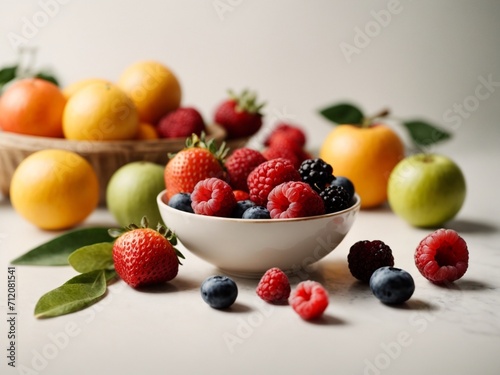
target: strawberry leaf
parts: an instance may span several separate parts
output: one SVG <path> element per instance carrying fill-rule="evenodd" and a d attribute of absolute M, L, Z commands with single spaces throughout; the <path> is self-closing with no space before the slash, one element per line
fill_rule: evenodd
<path fill-rule="evenodd" d="M 346 103 L 342 103 L 327 107 L 319 111 L 320 114 L 328 120 L 337 124 L 360 124 L 363 122 L 364 116 L 362 111 L 354 105 Z"/>
<path fill-rule="evenodd" d="M 423 121 L 419 120 L 415 120 L 411 121 L 404 121 L 403 124 L 408 131 L 414 143 L 418 146 L 429 146 L 436 143 L 443 141 L 450 138 L 451 134 L 435 126 Z"/>
<path fill-rule="evenodd" d="M 36 304 L 34 313 L 36 318 L 43 318 L 54 317 L 78 311 L 91 305 L 98 301 L 106 293 L 106 278 L 104 270 L 97 270 L 81 274 L 72 278 L 61 286 L 43 295 Z"/>
<path fill-rule="evenodd" d="M 102 242 L 110 242 L 114 240 L 108 233 L 108 229 L 99 227 L 91 227 L 89 228 L 77 229 L 65 233 L 31 250 L 12 261 L 11 264 L 16 265 L 58 266 L 64 265 L 68 265 L 68 256 L 80 247 Z"/>
<path fill-rule="evenodd" d="M 77 272 L 84 273 L 96 270 L 109 270 L 114 269 L 114 265 L 112 253 L 113 244 L 109 242 L 105 242 L 101 243 L 97 243 L 92 245 L 82 247 L 73 252 L 68 258 L 69 263 Z"/>

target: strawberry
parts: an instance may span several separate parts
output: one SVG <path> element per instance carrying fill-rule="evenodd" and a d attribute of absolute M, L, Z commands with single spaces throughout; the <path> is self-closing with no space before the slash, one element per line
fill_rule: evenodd
<path fill-rule="evenodd" d="M 204 133 L 200 138 L 194 134 L 189 138 L 187 138 L 185 148 L 174 155 L 168 162 L 165 168 L 164 176 L 168 199 L 178 193 L 192 193 L 195 185 L 202 180 L 213 177 L 225 179 L 226 175 L 224 167 L 224 159 L 228 150 L 223 143 L 218 150 L 213 140 L 205 141 Z"/>
<path fill-rule="evenodd" d="M 129 285 L 135 288 L 143 286 L 161 283 L 169 281 L 176 277 L 178 272 L 178 267 L 180 263 L 178 257 L 185 258 L 174 246 L 177 242 L 175 234 L 165 227 L 159 224 L 157 231 L 148 227 L 147 219 L 144 217 L 140 227 L 134 224 L 120 230 L 110 230 L 110 234 L 117 238 L 113 245 L 112 253 L 115 269 L 118 275 Z"/>
<path fill-rule="evenodd" d="M 158 133 L 161 138 L 172 138 L 187 137 L 194 133 L 199 136 L 206 129 L 204 121 L 200 113 L 195 108 L 189 107 L 182 107 L 166 114 L 158 123 L 157 128 Z"/>
<path fill-rule="evenodd" d="M 238 96 L 229 90 L 229 98 L 220 104 L 215 112 L 214 121 L 225 129 L 227 133 L 227 139 L 233 139 L 237 138 L 248 137 L 258 132 L 262 125 L 262 115 L 260 112 L 265 103 L 259 104 L 256 103 L 257 98 L 255 93 L 245 90 Z"/>

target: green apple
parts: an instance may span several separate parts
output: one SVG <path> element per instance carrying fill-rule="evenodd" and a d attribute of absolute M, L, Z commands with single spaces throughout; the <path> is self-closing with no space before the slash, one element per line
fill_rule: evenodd
<path fill-rule="evenodd" d="M 164 174 L 164 167 L 155 163 L 143 161 L 127 163 L 114 172 L 106 188 L 106 199 L 107 207 L 118 223 L 122 226 L 127 226 L 133 223 L 139 225 L 143 216 L 147 216 L 150 227 L 155 228 L 159 222 L 163 224 L 159 211 L 156 199 L 158 194 L 165 189 Z"/>
<path fill-rule="evenodd" d="M 435 154 L 418 154 L 407 157 L 399 162 L 390 174 L 388 185 L 388 201 L 392 211 L 415 227 L 437 227 L 450 220 L 458 213 L 464 202 L 466 194 L 466 184 L 464 176 L 458 165 L 447 157 Z"/>

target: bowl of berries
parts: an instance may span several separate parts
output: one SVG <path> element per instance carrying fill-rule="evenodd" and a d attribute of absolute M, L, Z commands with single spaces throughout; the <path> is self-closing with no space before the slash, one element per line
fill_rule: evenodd
<path fill-rule="evenodd" d="M 277 267 L 288 273 L 296 272 L 324 258 L 338 246 L 350 230 L 360 210 L 360 199 L 349 180 L 334 176 L 332 167 L 320 159 L 306 159 L 298 169 L 285 157 L 262 161 L 246 175 L 247 190 L 235 190 L 231 183 L 235 181 L 221 176 L 200 178 L 187 193 L 177 184 L 166 184 L 168 188 L 157 196 L 157 202 L 163 221 L 176 235 L 181 244 L 190 252 L 228 274 L 244 277 L 260 277 L 270 268 Z"/>

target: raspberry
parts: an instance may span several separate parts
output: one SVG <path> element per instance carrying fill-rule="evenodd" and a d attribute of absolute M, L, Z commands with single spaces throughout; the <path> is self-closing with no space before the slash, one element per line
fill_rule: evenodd
<path fill-rule="evenodd" d="M 328 293 L 324 287 L 319 282 L 308 280 L 306 281 L 300 282 L 290 295 L 289 302 L 293 309 L 305 320 L 309 320 L 317 318 L 321 316 L 329 304 Z"/>
<path fill-rule="evenodd" d="M 324 203 L 326 213 L 332 213 L 340 211 L 346 209 L 350 206 L 351 198 L 349 194 L 343 187 L 331 185 L 327 187 L 320 193 L 320 197 L 321 197 Z"/>
<path fill-rule="evenodd" d="M 432 282 L 439 284 L 457 280 L 463 276 L 467 270 L 468 266 L 469 254 L 466 242 L 456 231 L 449 229 L 438 229 L 421 240 L 416 250 L 414 258 L 417 268 L 424 277 Z"/>
<path fill-rule="evenodd" d="M 276 186 L 284 182 L 291 181 L 300 181 L 300 174 L 289 160 L 282 158 L 277 158 L 265 162 L 256 167 L 249 175 L 247 181 L 250 195 L 250 199 L 260 206 L 266 206 L 270 191 Z"/>
<path fill-rule="evenodd" d="M 264 142 L 264 146 L 269 146 L 273 140 L 277 138 L 277 135 L 284 135 L 291 140 L 301 148 L 305 146 L 306 142 L 306 136 L 303 130 L 298 126 L 286 123 L 280 123 L 275 127 L 271 133 Z"/>
<path fill-rule="evenodd" d="M 276 186 L 270 193 L 268 197 L 267 209 L 269 210 L 271 218 L 292 218 L 312 216 L 317 215 L 321 215 L 325 213 L 325 209 L 322 198 L 306 183 L 301 181 L 288 181 Z"/>
<path fill-rule="evenodd" d="M 290 149 L 282 147 L 269 147 L 262 151 L 263 156 L 268 160 L 280 158 L 284 158 L 289 160 L 297 170 L 299 167 L 301 162 L 294 151 Z"/>
<path fill-rule="evenodd" d="M 318 192 L 323 191 L 327 185 L 331 183 L 334 178 L 333 173 L 333 167 L 320 158 L 316 158 L 314 159 L 310 159 L 304 160 L 301 164 L 299 168 L 299 172 L 303 181 L 307 183 L 314 189 Z"/>
<path fill-rule="evenodd" d="M 190 136 L 194 133 L 199 136 L 205 129 L 205 124 L 203 119 L 199 112 L 195 109 L 190 107 L 182 107 L 184 108 L 179 108 L 165 115 L 159 122 L 157 128 L 158 134 L 163 138 L 173 138 L 186 137 Z"/>
<path fill-rule="evenodd" d="M 267 270 L 260 280 L 257 286 L 256 291 L 257 295 L 265 301 L 271 303 L 279 304 L 287 302 L 290 294 L 291 290 L 290 284 L 288 278 L 285 273 L 278 268 L 275 267 Z"/>
<path fill-rule="evenodd" d="M 357 242 L 351 246 L 348 256 L 348 264 L 351 274 L 358 280 L 368 283 L 373 272 L 377 269 L 384 266 L 394 266 L 394 259 L 390 247 L 380 240 L 369 241 L 367 240 Z"/>
<path fill-rule="evenodd" d="M 236 205 L 236 199 L 230 186 L 227 182 L 217 178 L 208 178 L 198 182 L 195 186 L 191 196 L 193 212 L 200 215 L 228 217 L 231 216 L 232 212 Z"/>
<path fill-rule="evenodd" d="M 228 173 L 230 185 L 236 190 L 248 191 L 247 178 L 250 172 L 256 167 L 267 160 L 265 156 L 260 152 L 254 149 L 244 147 L 235 150 L 228 156 L 225 162 L 225 167 Z"/>

